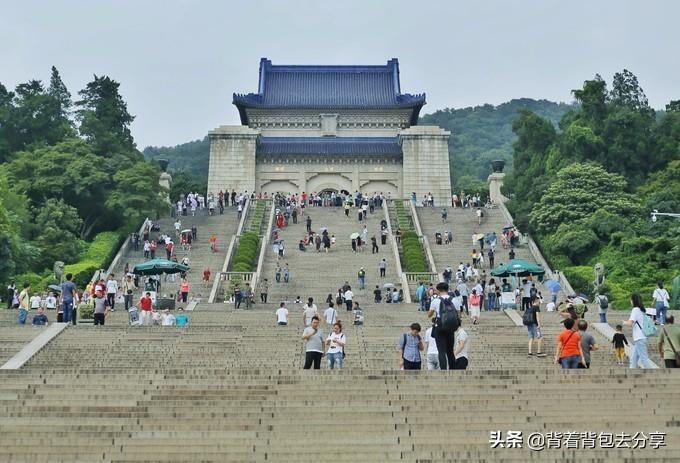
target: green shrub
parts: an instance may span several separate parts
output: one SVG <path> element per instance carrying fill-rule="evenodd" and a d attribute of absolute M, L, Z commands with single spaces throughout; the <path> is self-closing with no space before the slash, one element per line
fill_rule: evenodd
<path fill-rule="evenodd" d="M 573 266 L 564 268 L 563 272 L 566 277 L 575 291 L 579 293 L 590 294 L 593 288 L 592 284 L 595 279 L 594 268 L 587 266 Z"/>
<path fill-rule="evenodd" d="M 106 269 L 114 258 L 126 236 L 116 232 L 102 232 L 95 237 L 93 241 L 89 244 L 87 249 L 83 256 L 78 262 L 71 264 L 65 266 L 64 275 L 68 273 L 72 273 L 78 286 L 83 287 L 87 285 L 95 272 L 100 269 Z"/>
<path fill-rule="evenodd" d="M 17 288 L 22 289 L 25 282 L 29 283 L 31 288 L 31 292 L 39 292 L 45 289 L 45 287 L 43 284 L 43 280 L 45 279 L 45 275 L 41 275 L 33 272 L 27 272 L 29 273 L 20 274 L 15 276 L 15 280 Z"/>
<path fill-rule="evenodd" d="M 238 246 L 232 260 L 232 270 L 237 271 L 248 272 L 252 271 L 258 256 L 260 238 L 256 233 L 250 232 L 246 232 L 241 235 Z"/>
<path fill-rule="evenodd" d="M 251 271 L 251 267 L 252 266 L 247 263 L 239 262 L 234 265 L 233 270 L 233 271 L 238 272 L 249 272 Z"/>
<path fill-rule="evenodd" d="M 93 319 L 94 310 L 94 306 L 89 304 L 80 304 L 78 307 L 78 316 L 82 319 Z"/>

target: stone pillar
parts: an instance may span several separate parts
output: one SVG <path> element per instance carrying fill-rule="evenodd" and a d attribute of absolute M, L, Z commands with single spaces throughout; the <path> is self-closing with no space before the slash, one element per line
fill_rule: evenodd
<path fill-rule="evenodd" d="M 499 172 L 494 172 L 488 176 L 487 181 L 489 185 L 489 195 L 492 202 L 499 204 L 504 202 L 508 199 L 502 195 L 501 191 L 501 187 L 503 184 L 503 180 L 505 176 L 505 173 Z"/>
<path fill-rule="evenodd" d="M 248 191 L 249 193 L 255 191 L 256 144 L 260 131 L 244 126 L 222 126 L 209 132 L 210 144 L 210 157 L 208 183 L 208 194 L 217 195 L 220 190 L 227 191 L 234 190 L 238 192 Z"/>
<path fill-rule="evenodd" d="M 399 136 L 403 154 L 403 175 L 401 196 L 405 199 L 410 199 L 412 192 L 416 192 L 419 204 L 424 194 L 431 193 L 435 201 L 435 206 L 451 205 L 451 190 L 448 143 L 450 132 L 435 126 L 414 126 L 400 131 Z"/>

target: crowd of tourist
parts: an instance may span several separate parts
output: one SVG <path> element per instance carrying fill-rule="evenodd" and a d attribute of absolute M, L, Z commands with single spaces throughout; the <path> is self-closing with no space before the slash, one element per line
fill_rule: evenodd
<path fill-rule="evenodd" d="M 479 325 L 484 311 L 498 311 L 504 308 L 517 308 L 528 335 L 528 357 L 547 357 L 543 330 L 545 321 L 544 312 L 558 311 L 563 328 L 555 339 L 554 362 L 565 369 L 591 368 L 591 353 L 603 348 L 588 331 L 589 323 L 584 319 L 588 308 L 582 297 L 571 297 L 557 304 L 557 290 L 551 290 L 549 301 L 544 299 L 539 284 L 530 276 L 512 283 L 506 278 L 496 279 L 487 275 L 497 260 L 497 242 L 507 251 L 508 260 L 515 259 L 515 247 L 521 243 L 521 233 L 509 225 L 498 235 L 494 232 L 473 235 L 469 261 L 442 269 L 442 282 L 420 282 L 415 291 L 417 309 L 426 313 L 431 323 L 424 331 L 420 323 L 414 323 L 397 339 L 398 366 L 404 370 L 435 369 L 466 369 L 470 361 L 469 337 L 462 322 Z M 48 291 L 34 291 L 27 282 L 18 288 L 13 281 L 7 288 L 7 309 L 18 309 L 18 324 L 47 325 L 52 312 L 58 322 L 75 323 L 77 308 L 85 306 L 92 310 L 94 325 L 104 325 L 107 317 L 120 304 L 129 312 L 130 323 L 135 325 L 186 326 L 190 320 L 181 307 L 174 313 L 158 306 L 159 292 L 167 282 L 176 283 L 175 274 L 142 276 L 132 274 L 127 264 L 120 281 L 114 274 L 93 281 L 83 290 L 78 290 L 71 274 L 67 274 L 64 282 Z M 292 225 L 304 224 L 305 231 L 298 243 L 297 252 L 329 253 L 339 242 L 326 224 L 316 224 L 309 212 L 310 208 L 330 207 L 342 209 L 348 220 L 356 213 L 358 228 L 346 244 L 353 253 L 364 253 L 370 241 L 372 253 L 377 254 L 389 235 L 387 223 L 383 219 L 375 233 L 370 233 L 366 219 L 388 199 L 380 193 L 370 195 L 342 193 L 274 194 L 276 227 L 271 234 L 272 250 L 277 261 L 273 279 L 278 285 L 291 282 L 291 269 L 286 260 L 286 247 L 280 231 Z M 334 294 L 328 294 L 321 312 L 312 297 L 296 297 L 291 305 L 300 307 L 306 351 L 304 368 L 320 368 L 324 355 L 328 369 L 343 368 L 348 340 L 343 325 L 364 325 L 364 310 L 347 280 Z M 661 281 L 652 294 L 654 317 L 650 317 L 640 295 L 633 294 L 630 301 L 632 309 L 628 317 L 616 324 L 611 344 L 617 365 L 623 365 L 629 348 L 628 367 L 652 368 L 648 350 L 649 338 L 657 336 L 659 353 L 668 369 L 680 366 L 680 326 L 675 325 L 674 316 L 667 313 L 670 297 Z M 160 245 L 167 259 L 190 266 L 190 252 L 199 235 L 198 227 L 182 227 L 182 217 L 198 214 L 222 214 L 230 204 L 240 217 L 248 198 L 268 197 L 266 193 L 227 193 L 220 191 L 218 195 L 189 193 L 181 196 L 175 204 L 173 233 L 164 233 L 152 222 L 130 240 L 131 246 L 146 259 L 155 259 Z M 235 286 L 232 298 L 236 308 L 250 309 L 257 301 L 268 304 L 269 278 L 262 278 L 255 289 L 247 282 Z M 373 303 L 399 304 L 404 302 L 404 291 L 386 283 L 371 290 Z M 452 207 L 470 208 L 482 219 L 478 211 L 494 206 L 477 195 L 464 195 L 452 195 Z M 191 288 L 186 274 L 181 274 L 172 298 L 181 303 L 188 303 Z M 289 302 L 281 302 L 275 312 L 275 324 L 282 327 L 291 324 Z M 607 323 L 608 297 L 596 292 L 593 301 L 601 323 Z M 435 233 L 434 244 L 443 246 L 453 244 L 454 237 L 450 229 Z M 357 290 L 365 298 L 367 269 L 359 267 L 357 274 Z M 375 270 L 379 279 L 386 278 L 387 260 L 378 258 Z M 207 267 L 202 270 L 202 285 L 209 288 L 212 271 Z M 423 206 L 435 207 L 432 195 L 428 193 L 422 199 Z M 441 212 L 442 224 L 448 223 L 448 212 L 444 206 Z M 623 334 L 623 325 L 632 328 L 631 341 Z M 208 239 L 213 251 L 217 251 L 216 236 Z M 143 294 L 137 301 L 133 296 L 139 290 Z M 415 192 L 411 201 L 418 201 Z"/>

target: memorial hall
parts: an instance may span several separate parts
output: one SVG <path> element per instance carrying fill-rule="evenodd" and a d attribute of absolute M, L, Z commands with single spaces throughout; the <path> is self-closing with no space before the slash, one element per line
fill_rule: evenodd
<path fill-rule="evenodd" d="M 208 192 L 215 194 L 221 190 L 277 193 L 308 193 L 328 191 L 369 194 L 379 192 L 396 199 L 432 193 L 436 204 L 448 203 L 451 195 L 448 143 L 450 132 L 435 126 L 418 126 L 419 113 L 426 101 L 425 94 L 401 93 L 398 59 L 391 59 L 384 65 L 274 65 L 269 59 L 261 58 L 257 93 L 233 93 L 233 103 L 239 112 L 241 125 L 225 125 L 210 131 L 210 160 Z"/>

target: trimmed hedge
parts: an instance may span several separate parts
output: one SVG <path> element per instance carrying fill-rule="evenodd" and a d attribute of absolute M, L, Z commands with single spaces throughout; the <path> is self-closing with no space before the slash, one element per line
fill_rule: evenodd
<path fill-rule="evenodd" d="M 255 201 L 254 209 L 250 216 L 250 223 L 247 231 L 253 232 L 259 235 L 261 230 L 262 225 L 265 220 L 266 212 L 267 201 L 261 200 Z"/>
<path fill-rule="evenodd" d="M 396 214 L 396 221 L 398 226 L 402 231 L 413 230 L 413 228 L 411 224 L 410 215 L 407 211 L 403 201 L 397 199 L 394 203 Z"/>
<path fill-rule="evenodd" d="M 71 264 L 65 266 L 64 274 L 73 273 L 77 285 L 82 287 L 87 285 L 95 272 L 100 269 L 106 269 L 113 260 L 119 249 L 125 239 L 125 235 L 117 232 L 102 232 L 97 235 L 89 245 L 84 255 L 78 262 Z"/>
<path fill-rule="evenodd" d="M 237 249 L 233 257 L 231 265 L 233 271 L 252 272 L 258 256 L 260 237 L 255 233 L 250 231 L 244 233 L 241 235 Z"/>
<path fill-rule="evenodd" d="M 406 272 L 426 272 L 428 271 L 422 246 L 415 232 L 409 230 L 404 232 L 401 240 L 402 248 L 402 254 L 401 258 L 403 267 Z"/>

